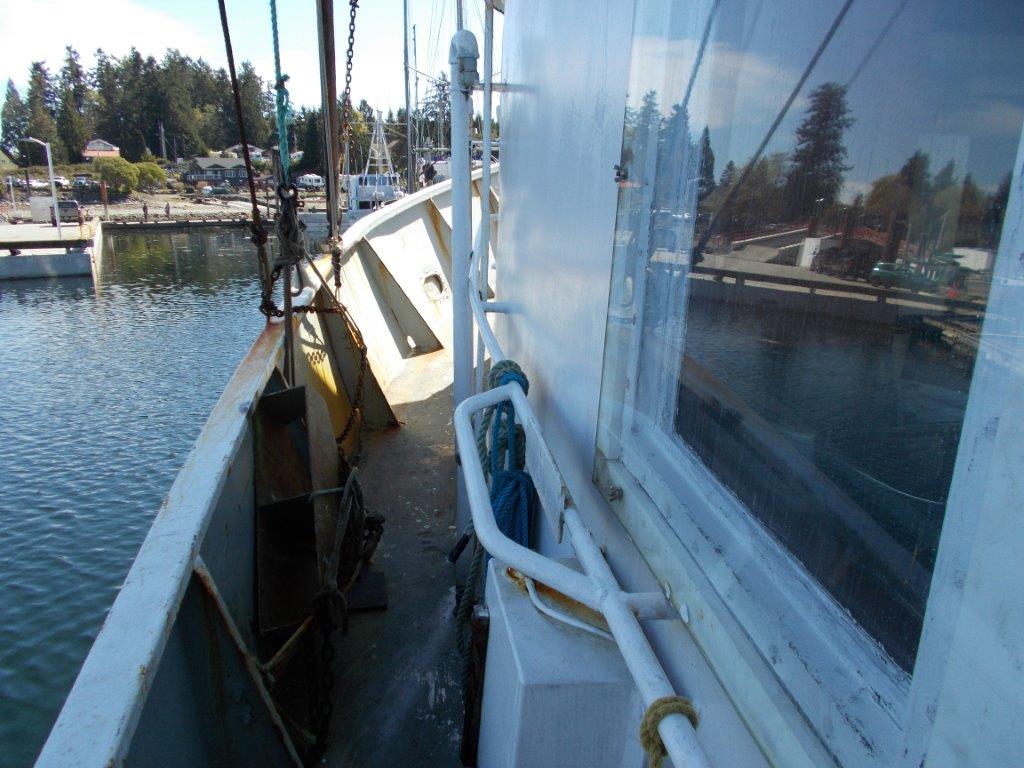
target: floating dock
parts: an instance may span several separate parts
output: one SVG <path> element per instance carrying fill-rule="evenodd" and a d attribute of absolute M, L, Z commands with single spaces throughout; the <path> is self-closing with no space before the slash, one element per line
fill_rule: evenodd
<path fill-rule="evenodd" d="M 26 279 L 51 277 L 92 276 L 102 247 L 101 224 L 97 218 L 86 224 L 63 223 L 59 235 L 57 228 L 48 224 L 25 223 L 0 225 L 0 280 Z"/>

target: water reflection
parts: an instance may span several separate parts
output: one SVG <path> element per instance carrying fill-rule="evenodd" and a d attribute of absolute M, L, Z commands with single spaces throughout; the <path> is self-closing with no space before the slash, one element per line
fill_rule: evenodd
<path fill-rule="evenodd" d="M 253 250 L 244 229 L 198 229 L 193 231 L 112 234 L 106 238 L 103 271 L 95 289 L 88 278 L 0 283 L 0 370 L 4 371 L 0 399 L 0 582 L 5 586 L 0 611 L 0 761 L 6 766 L 31 765 L 175 474 L 231 374 L 262 327 Z"/>
<path fill-rule="evenodd" d="M 686 444 L 837 600 L 908 670 L 913 664 L 999 241 L 1024 109 L 1024 67 L 1015 52 L 1024 36 L 1024 10 L 1010 2 L 965 7 L 950 0 L 817 2 L 790 0 L 781 4 L 727 0 L 688 4 L 649 0 L 638 5 L 619 184 L 611 318 L 637 323 L 633 337 L 610 328 L 606 366 L 636 360 L 635 370 L 605 371 L 605 387 L 621 386 L 620 404 L 656 426 Z M 614 348 L 635 346 L 638 355 Z"/>

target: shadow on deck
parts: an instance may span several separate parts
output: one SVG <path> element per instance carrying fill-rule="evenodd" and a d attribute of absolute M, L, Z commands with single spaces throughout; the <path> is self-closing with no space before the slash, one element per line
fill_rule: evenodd
<path fill-rule="evenodd" d="M 443 350 L 409 360 L 406 371 L 388 387 L 387 396 L 403 426 L 366 436 L 360 473 L 368 508 L 386 515 L 385 532 L 374 558 L 374 567 L 387 575 L 389 604 L 388 610 L 352 614 L 347 637 L 336 636 L 337 659 L 332 745 L 322 763 L 340 768 L 375 765 L 426 766 L 457 766 L 462 717 L 459 660 L 454 641 L 454 567 L 444 560 L 455 539 L 455 474 L 450 353 Z"/>

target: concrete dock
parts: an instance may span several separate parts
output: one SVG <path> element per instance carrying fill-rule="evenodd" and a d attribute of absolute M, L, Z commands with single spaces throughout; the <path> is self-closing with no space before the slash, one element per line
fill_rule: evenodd
<path fill-rule="evenodd" d="M 59 235 L 57 228 L 48 224 L 29 223 L 0 225 L 0 280 L 26 279 L 46 277 L 87 276 L 93 275 L 101 244 L 101 227 L 98 218 L 84 224 L 63 222 Z"/>

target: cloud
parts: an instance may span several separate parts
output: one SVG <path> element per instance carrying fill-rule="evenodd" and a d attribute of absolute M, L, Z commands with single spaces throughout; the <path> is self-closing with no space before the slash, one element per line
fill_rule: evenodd
<path fill-rule="evenodd" d="M 780 109 L 798 77 L 796 72 L 759 54 L 742 51 L 724 42 L 713 41 L 707 45 L 701 66 L 701 71 L 690 98 L 689 111 L 693 125 L 706 125 L 712 130 L 753 123 L 766 126 Z M 632 98 L 638 99 L 649 90 L 656 89 L 663 114 L 669 114 L 673 105 L 682 101 L 698 51 L 698 40 L 689 38 L 673 40 L 653 37 L 636 37 L 633 42 L 633 72 L 631 78 Z M 793 114 L 803 108 L 799 97 L 790 110 Z"/>
<path fill-rule="evenodd" d="M 212 41 L 183 22 L 162 11 L 142 6 L 128 0 L 110 0 L 85 6 L 76 0 L 35 0 L 29 4 L 22 0 L 0 0 L 0 18 L 5 19 L 3 31 L 0 35 L 0 73 L 5 79 L 12 78 L 21 90 L 26 84 L 29 64 L 34 61 L 44 60 L 52 75 L 62 66 L 65 45 L 72 44 L 79 51 L 84 65 L 88 68 L 94 63 L 97 47 L 116 55 L 124 55 L 134 46 L 144 55 L 160 56 L 167 47 L 176 47 L 193 55 L 201 55 L 211 49 Z"/>
<path fill-rule="evenodd" d="M 203 58 L 216 68 L 227 65 L 216 6 L 213 0 L 176 4 L 147 0 L 110 0 L 85 6 L 75 0 L 0 0 L 0 99 L 6 79 L 11 77 L 24 96 L 30 62 L 44 60 L 52 75 L 62 66 L 65 45 L 73 44 L 87 69 L 94 65 L 96 48 L 121 57 L 134 46 L 144 55 L 160 58 L 168 47 L 195 58 Z M 401 4 L 398 0 L 363 4 L 358 14 L 353 77 L 353 100 L 365 99 L 385 111 L 404 105 Z M 297 106 L 319 106 L 321 100 L 315 5 L 302 3 L 283 5 L 280 20 L 282 70 L 290 76 L 288 85 L 292 103 Z M 251 61 L 260 75 L 272 83 L 274 72 L 268 6 L 239 0 L 227 0 L 236 62 Z M 430 74 L 447 70 L 447 40 L 454 30 L 453 13 L 437 19 L 427 3 L 411 7 L 411 23 L 419 23 L 419 69 Z M 343 86 L 345 49 L 347 38 L 347 6 L 340 3 L 336 9 L 336 51 L 339 92 Z M 496 13 L 495 63 L 500 64 L 502 16 Z M 467 23 L 482 43 L 481 21 L 478 13 L 468 13 Z M 430 81 L 420 77 L 420 99 L 424 99 Z M 32 34 L 25 33 L 31 23 Z"/>

